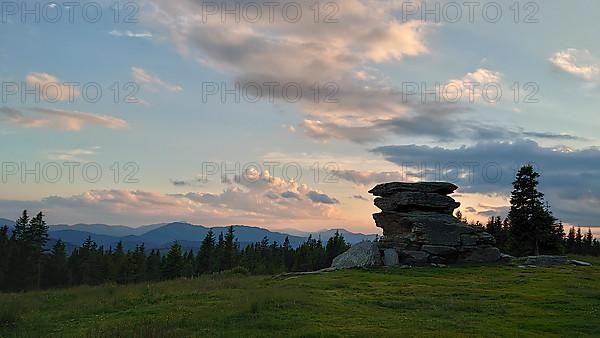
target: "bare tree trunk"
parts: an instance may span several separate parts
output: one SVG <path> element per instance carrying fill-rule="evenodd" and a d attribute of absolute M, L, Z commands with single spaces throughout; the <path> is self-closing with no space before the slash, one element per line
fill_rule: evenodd
<path fill-rule="evenodd" d="M 539 250 L 539 241 L 537 238 L 535 241 L 535 245 L 534 254 L 535 256 L 539 256 L 540 255 Z"/>

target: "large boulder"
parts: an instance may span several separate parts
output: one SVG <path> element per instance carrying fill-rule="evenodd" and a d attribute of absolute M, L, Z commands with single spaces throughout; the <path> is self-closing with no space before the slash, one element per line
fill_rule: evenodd
<path fill-rule="evenodd" d="M 401 260 L 403 264 L 414 265 L 424 265 L 428 263 L 429 261 L 430 254 L 426 252 L 422 251 L 408 250 L 404 250 L 402 254 Z"/>
<path fill-rule="evenodd" d="M 332 268 L 341 269 L 374 266 L 378 266 L 382 264 L 381 256 L 379 248 L 376 242 L 367 241 L 363 241 L 352 246 L 349 250 L 334 258 L 332 265 Z"/>
<path fill-rule="evenodd" d="M 492 236 L 471 226 L 459 222 L 456 218 L 451 215 L 432 212 L 427 212 L 416 211 L 412 212 L 384 212 L 373 215 L 377 226 L 383 228 L 384 232 L 384 236 L 392 238 L 404 238 L 416 243 L 447 246 L 459 246 L 463 245 L 463 236 L 469 240 L 469 244 L 475 245 L 484 244 L 493 244 L 494 240 Z"/>
<path fill-rule="evenodd" d="M 392 195 L 398 192 L 422 192 L 446 195 L 453 193 L 458 187 L 453 184 L 445 182 L 425 182 L 415 183 L 393 182 L 378 185 L 369 191 L 372 195 L 383 197 Z"/>
<path fill-rule="evenodd" d="M 396 250 L 394 249 L 386 249 L 384 250 L 383 259 L 383 265 L 385 266 L 392 267 L 399 266 L 399 256 Z"/>
<path fill-rule="evenodd" d="M 490 263 L 499 261 L 501 257 L 501 253 L 499 249 L 495 247 L 478 247 L 471 249 L 465 251 L 460 254 L 457 260 L 457 263 L 467 263 L 471 264 L 476 263 Z"/>
<path fill-rule="evenodd" d="M 455 218 L 452 213 L 460 204 L 447 195 L 455 191 L 458 187 L 452 183 L 438 182 L 406 183 L 401 182 L 394 182 L 378 185 L 369 192 L 378 196 L 373 203 L 383 211 L 373 215 L 376 225 L 383 229 L 383 238 L 379 243 L 384 250 L 396 250 L 401 264 L 417 265 L 422 264 L 480 263 L 495 262 L 501 259 L 500 251 L 494 247 L 495 239 L 482 228 L 466 224 Z M 387 253 L 388 258 L 394 255 Z"/>
<path fill-rule="evenodd" d="M 544 266 L 568 265 L 570 262 L 566 256 L 559 256 L 543 255 L 538 256 L 530 256 L 526 258 L 525 263 L 527 265 Z"/>
<path fill-rule="evenodd" d="M 380 197 L 375 199 L 374 204 L 383 211 L 404 211 L 417 210 L 434 211 L 452 215 L 454 209 L 458 208 L 461 205 L 452 198 L 448 196 L 434 193 L 404 191 L 406 192 L 398 192 L 386 197 Z"/>
<path fill-rule="evenodd" d="M 422 250 L 436 256 L 451 256 L 456 255 L 457 251 L 457 249 L 453 247 L 449 246 L 431 245 L 422 245 Z"/>

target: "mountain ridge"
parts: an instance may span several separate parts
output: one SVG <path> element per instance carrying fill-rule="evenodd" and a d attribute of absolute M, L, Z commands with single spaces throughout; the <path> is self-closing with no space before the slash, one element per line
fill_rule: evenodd
<path fill-rule="evenodd" d="M 225 234 L 229 226 L 208 227 L 185 222 L 170 222 L 144 225 L 136 228 L 122 225 L 110 225 L 98 223 L 90 224 L 75 224 L 71 225 L 63 224 L 49 225 L 49 236 L 52 243 L 60 239 L 71 247 L 78 247 L 89 237 L 99 245 L 106 249 L 110 247 L 114 248 L 118 242 L 122 242 L 126 249 L 133 249 L 137 245 L 144 244 L 146 249 L 166 249 L 176 241 L 180 242 L 186 250 L 192 249 L 197 250 L 210 228 L 217 238 L 221 232 Z M 313 238 L 319 238 L 325 243 L 338 230 L 351 245 L 364 240 L 372 240 L 378 235 L 354 233 L 344 229 L 330 229 L 317 232 L 306 232 L 298 230 L 290 229 L 293 234 L 277 230 L 271 230 L 255 226 L 239 225 L 232 225 L 237 239 L 242 247 L 260 241 L 266 237 L 272 242 L 284 243 L 286 236 L 293 247 L 299 247 L 311 234 Z M 0 217 L 0 226 L 8 225 L 10 229 L 14 226 L 14 221 Z"/>

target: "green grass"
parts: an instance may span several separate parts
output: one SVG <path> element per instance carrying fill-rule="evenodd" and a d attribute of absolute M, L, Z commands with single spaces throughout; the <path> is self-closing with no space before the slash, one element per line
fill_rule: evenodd
<path fill-rule="evenodd" d="M 520 268 L 516 266 L 467 267 L 354 270 L 279 279 L 228 274 L 221 274 L 194 279 L 125 286 L 108 285 L 16 294 L 0 294 L 0 336 L 109 337 L 263 336 L 282 337 L 336 337 L 489 336 L 575 337 L 600 335 L 600 258 L 582 258 L 596 264 L 592 267 Z"/>

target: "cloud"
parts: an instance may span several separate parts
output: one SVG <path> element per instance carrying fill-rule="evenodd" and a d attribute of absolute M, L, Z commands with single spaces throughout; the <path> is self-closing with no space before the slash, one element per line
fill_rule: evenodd
<path fill-rule="evenodd" d="M 71 111 L 59 109 L 41 108 L 31 108 L 27 110 L 35 116 L 25 115 L 22 111 L 7 107 L 0 107 L 0 120 L 25 128 L 48 128 L 59 129 L 69 131 L 81 131 L 86 124 L 104 127 L 111 129 L 124 129 L 128 126 L 126 121 L 115 117 L 88 112 Z"/>
<path fill-rule="evenodd" d="M 393 3 L 388 0 L 375 5 L 369 0 L 350 0 L 340 3 L 336 16 L 338 23 L 315 23 L 313 15 L 303 15 L 298 22 L 290 23 L 279 16 L 271 23 L 265 14 L 259 22 L 226 20 L 222 22 L 220 12 L 203 19 L 202 15 L 190 14 L 202 12 L 203 1 L 182 0 L 176 3 L 153 0 L 154 9 L 147 14 L 160 31 L 167 35 L 182 55 L 201 60 L 202 64 L 227 74 L 243 86 L 250 83 L 261 85 L 263 93 L 269 92 L 266 82 L 280 83 L 274 94 L 279 103 L 283 101 L 282 85 L 293 83 L 303 88 L 303 95 L 298 103 L 305 115 L 304 128 L 309 136 L 321 139 L 349 139 L 360 142 L 370 141 L 374 137 L 368 135 L 377 122 L 403 116 L 409 113 L 398 90 L 390 86 L 375 72 L 370 71 L 374 65 L 398 63 L 408 57 L 416 57 L 429 54 L 424 36 L 436 26 L 419 21 L 401 23 L 392 15 Z M 311 13 L 310 6 L 314 5 L 314 1 L 302 0 L 293 3 L 301 5 L 304 13 Z M 320 84 L 320 100 L 315 100 L 312 90 L 315 83 Z M 224 6 L 234 7 L 234 1 L 225 1 Z M 333 99 L 325 102 L 328 95 Z M 275 12 L 282 14 L 279 7 Z"/>
<path fill-rule="evenodd" d="M 113 30 L 108 33 L 108 34 L 112 36 L 119 37 L 141 38 L 146 39 L 150 39 L 154 36 L 151 33 L 147 32 L 133 32 L 128 30 L 126 31 Z"/>
<path fill-rule="evenodd" d="M 339 200 L 332 198 L 326 194 L 317 192 L 318 191 L 309 191 L 306 195 L 311 201 L 315 203 L 328 204 L 339 204 Z"/>
<path fill-rule="evenodd" d="M 503 73 L 484 68 L 479 68 L 474 71 L 468 73 L 461 79 L 456 79 L 447 81 L 447 91 L 442 92 L 443 99 L 448 101 L 461 100 L 464 102 L 482 102 L 491 104 L 496 103 L 492 101 L 496 95 L 494 86 L 501 86 L 503 75 Z M 486 93 L 487 97 L 482 97 L 482 95 L 486 86 L 487 86 Z M 454 86 L 449 85 L 454 83 Z"/>
<path fill-rule="evenodd" d="M 27 75 L 25 79 L 25 82 L 29 88 L 36 88 L 38 95 L 46 101 L 51 102 L 66 101 L 73 102 L 75 98 L 80 97 L 80 91 L 74 86 L 70 86 L 68 85 L 57 77 L 46 73 L 33 72 Z"/>
<path fill-rule="evenodd" d="M 451 181 L 460 186 L 460 192 L 467 193 L 497 194 L 506 196 L 510 193 L 515 174 L 521 165 L 532 163 L 542 175 L 540 186 L 558 217 L 568 222 L 593 225 L 600 225 L 600 210 L 593 204 L 600 202 L 600 148 L 575 149 L 563 147 L 543 147 L 531 140 L 518 140 L 513 142 L 481 142 L 475 145 L 451 149 L 450 148 L 410 145 L 376 147 L 372 152 L 382 155 L 387 160 L 396 164 L 402 168 L 401 173 L 422 180 Z"/>
<path fill-rule="evenodd" d="M 188 182 L 183 180 L 171 180 L 171 183 L 175 186 L 187 186 L 192 185 Z"/>
<path fill-rule="evenodd" d="M 312 224 L 326 226 L 333 220 L 339 219 L 339 213 L 336 207 L 337 200 L 325 194 L 320 193 L 304 184 L 289 182 L 265 172 L 261 174 L 256 182 L 230 183 L 226 189 L 219 193 L 201 192 L 195 191 L 182 194 L 168 194 L 145 191 L 105 190 L 91 190 L 78 195 L 64 197 L 60 196 L 51 196 L 38 200 L 24 201 L 0 200 L 0 214 L 9 216 L 23 209 L 45 210 L 52 222 L 64 222 L 68 223 L 98 221 L 122 224 L 136 224 L 172 221 L 182 219 L 206 225 L 245 224 L 272 226 L 285 220 L 286 224 L 303 225 L 308 221 Z"/>
<path fill-rule="evenodd" d="M 171 84 L 162 80 L 157 76 L 146 71 L 145 69 L 137 67 L 132 67 L 131 69 L 134 80 L 155 90 L 158 89 L 164 89 L 171 92 L 179 92 L 183 90 L 182 86 Z"/>
<path fill-rule="evenodd" d="M 49 160 L 65 161 L 88 162 L 83 158 L 88 156 L 95 155 L 97 150 L 101 147 L 95 147 L 88 149 L 81 149 L 59 150 L 51 151 L 48 155 Z"/>
<path fill-rule="evenodd" d="M 354 199 L 355 199 L 363 201 L 369 201 L 371 200 L 361 195 L 355 195 L 351 197 Z"/>
<path fill-rule="evenodd" d="M 397 172 L 372 172 L 366 171 L 346 170 L 342 170 L 335 173 L 336 177 L 356 184 L 364 186 L 388 182 L 393 181 L 401 181 L 404 177 L 401 173 Z"/>
<path fill-rule="evenodd" d="M 281 193 L 281 197 L 286 198 L 300 199 L 300 195 L 297 193 L 289 191 L 283 193 Z"/>
<path fill-rule="evenodd" d="M 476 209 L 471 207 L 472 208 L 467 208 L 466 210 L 471 213 L 475 213 L 478 215 L 486 217 L 491 217 L 496 216 L 507 217 L 510 207 L 508 206 L 491 206 L 480 204 L 478 206 L 479 210 Z"/>
<path fill-rule="evenodd" d="M 522 135 L 527 137 L 531 137 L 539 139 L 563 140 L 568 141 L 589 141 L 589 139 L 582 137 L 566 133 L 539 132 L 522 131 Z"/>
<path fill-rule="evenodd" d="M 568 48 L 568 49 L 556 52 L 548 59 L 554 66 L 563 71 L 586 80 L 593 80 L 598 79 L 600 72 L 600 65 L 595 57 L 587 50 L 580 50 L 572 48 Z"/>
<path fill-rule="evenodd" d="M 217 194 L 211 193 L 193 192 L 175 196 L 186 199 L 225 211 L 243 211 L 250 219 L 263 218 L 280 218 L 287 219 L 292 218 L 303 219 L 326 218 L 334 216 L 337 212 L 333 202 L 337 200 L 326 195 L 316 197 L 317 192 L 308 186 L 273 176 L 267 171 L 260 173 L 255 170 L 251 170 L 242 177 L 237 175 L 227 183 L 228 187 L 221 193 Z"/>

